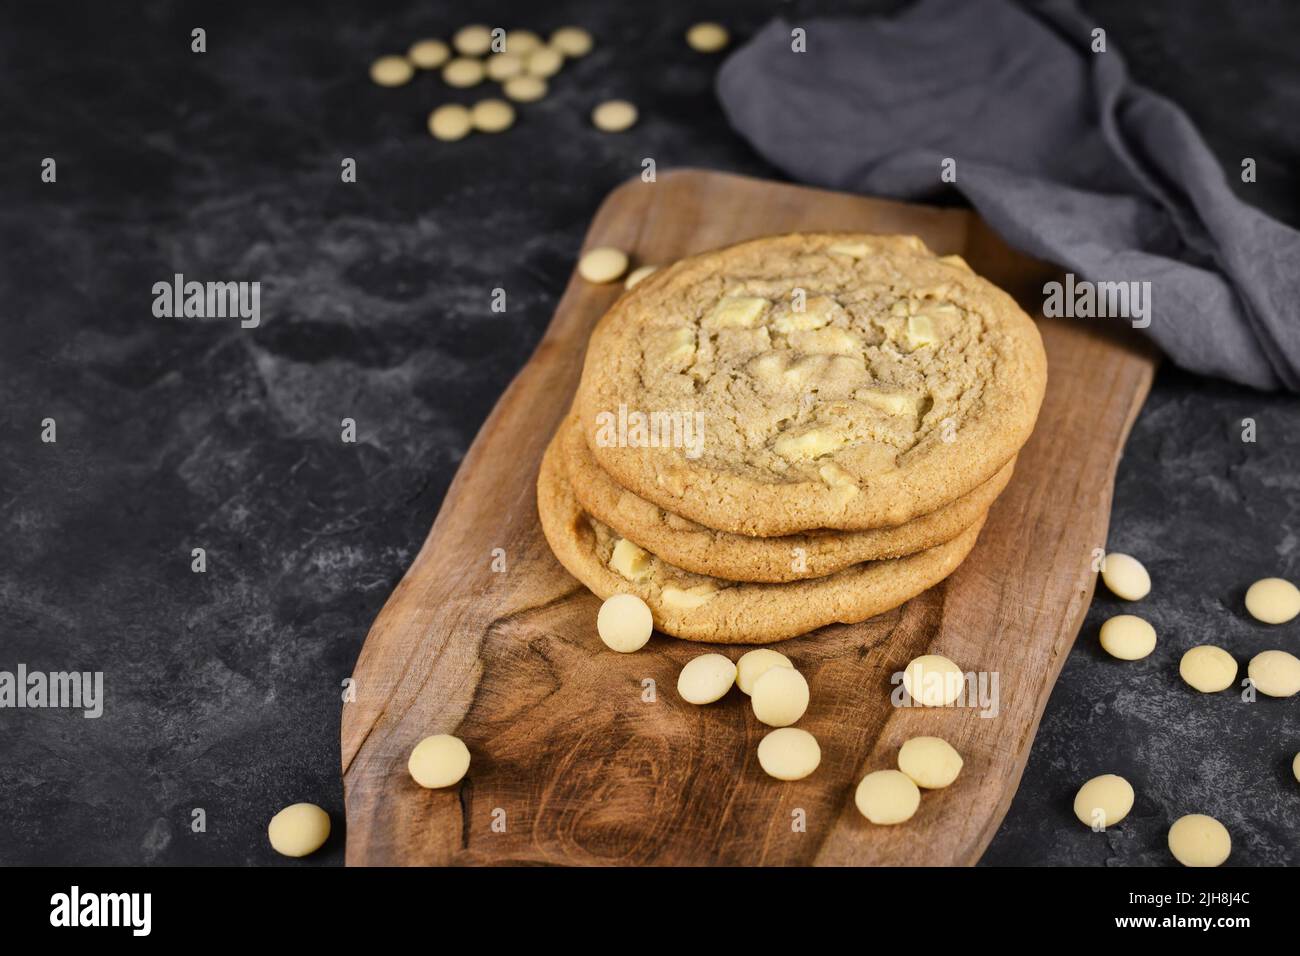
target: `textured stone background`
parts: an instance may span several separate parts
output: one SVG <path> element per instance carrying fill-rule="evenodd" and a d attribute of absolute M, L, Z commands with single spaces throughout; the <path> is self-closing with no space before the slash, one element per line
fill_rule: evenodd
<path fill-rule="evenodd" d="M 638 159 L 773 174 L 725 125 L 710 88 L 716 60 L 686 51 L 680 32 L 708 13 L 745 37 L 768 18 L 888 6 L 808 3 L 609 4 L 479 3 L 474 19 L 547 30 L 568 21 L 589 25 L 599 41 L 508 134 L 438 145 L 422 129 L 433 104 L 482 94 L 450 92 L 428 76 L 400 90 L 379 90 L 365 78 L 369 60 L 426 34 L 445 35 L 470 17 L 445 4 L 293 4 L 10 5 L 0 17 L 0 130 L 0 419 L 4 443 L 0 463 L 0 668 L 105 670 L 108 712 L 95 722 L 61 711 L 0 711 L 0 863 L 271 863 L 265 820 L 288 801 L 316 800 L 343 826 L 338 749 L 339 690 L 375 614 L 417 550 L 468 442 L 547 324 L 589 219 L 607 190 L 639 171 Z M 1163 831 L 1177 814 L 1204 809 L 1229 825 L 1237 864 L 1300 863 L 1300 791 L 1285 766 L 1300 744 L 1297 701 L 1240 704 L 1233 696 L 1196 697 L 1173 676 L 1182 649 L 1212 639 L 1243 659 L 1268 646 L 1298 647 L 1299 625 L 1269 631 L 1242 616 L 1243 587 L 1265 573 L 1300 577 L 1300 402 L 1199 380 L 1164 369 L 1121 464 L 1110 545 L 1146 559 L 1156 586 L 1145 606 L 1163 641 L 1148 661 L 1121 665 L 1098 652 L 1096 629 L 1117 604 L 1099 595 L 1050 703 L 1021 790 L 986 863 L 1168 864 Z M 1292 225 L 1300 222 L 1295 160 L 1300 150 L 1300 63 L 1293 54 L 1300 13 L 1293 3 L 1088 2 L 1140 78 L 1184 104 L 1229 170 L 1255 156 L 1260 180 L 1239 193 Z M 263 282 L 263 326 L 153 319 L 151 285 L 179 271 L 195 278 L 257 278 Z M 1107 769 L 1128 774 L 1140 793 L 1132 819 L 1103 837 L 1077 826 L 1068 807 L 1079 780 Z M 636 100 L 644 119 L 625 136 L 597 135 L 585 119 L 593 103 L 615 95 Z M 509 289 L 509 314 L 487 312 L 487 289 Z M 360 422 L 359 444 L 339 443 L 341 417 Z M 341 157 L 358 159 L 359 183 L 339 184 Z M 58 185 L 38 183 L 43 156 L 58 159 Z M 189 53 L 191 27 L 207 28 L 209 53 Z M 208 574 L 190 573 L 190 548 L 208 549 Z M 57 418 L 58 444 L 39 443 L 39 421 Z M 312 863 L 342 862 L 338 833 Z M 1243 416 L 1259 421 L 1257 444 L 1238 440 Z M 206 809 L 208 833 L 190 833 L 191 810 Z"/>

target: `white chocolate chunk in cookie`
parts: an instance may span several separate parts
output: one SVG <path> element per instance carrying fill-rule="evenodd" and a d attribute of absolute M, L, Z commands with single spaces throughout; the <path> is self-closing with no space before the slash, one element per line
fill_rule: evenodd
<path fill-rule="evenodd" d="M 939 341 L 932 319 L 928 314 L 919 314 L 908 317 L 906 337 L 909 348 L 915 350 L 922 347 L 936 345 Z"/>
<path fill-rule="evenodd" d="M 805 331 L 797 331 L 790 333 L 788 339 L 791 347 L 800 351 L 815 354 L 839 354 L 852 355 L 860 353 L 862 349 L 861 339 L 853 333 L 843 329 L 831 327 Z"/>
<path fill-rule="evenodd" d="M 864 243 L 845 243 L 829 246 L 827 251 L 834 254 L 844 255 L 857 259 L 865 258 L 869 253 L 869 247 Z"/>
<path fill-rule="evenodd" d="M 770 304 L 768 300 L 760 297 L 737 296 L 723 298 L 700 323 L 703 327 L 713 329 L 736 328 L 753 328 L 757 326 L 761 317 Z"/>
<path fill-rule="evenodd" d="M 829 324 L 839 316 L 848 316 L 841 305 L 829 296 L 816 296 L 805 301 L 802 311 L 788 306 L 772 322 L 773 331 L 784 334 L 797 331 L 817 329 Z"/>
<path fill-rule="evenodd" d="M 654 363 L 660 365 L 678 365 L 687 364 L 693 359 L 696 349 L 696 335 L 691 327 L 680 327 L 675 329 L 662 330 L 654 334 L 647 350 L 647 357 Z"/>
<path fill-rule="evenodd" d="M 786 364 L 781 374 L 780 381 L 782 385 L 801 389 L 815 378 L 820 377 L 825 368 L 825 360 L 817 357 L 808 356 Z"/>
<path fill-rule="evenodd" d="M 909 416 L 914 419 L 919 417 L 923 399 L 919 396 L 900 392 L 890 392 L 868 389 L 864 389 L 854 394 L 856 398 L 890 415 L 899 416 Z"/>
<path fill-rule="evenodd" d="M 784 435 L 774 443 L 773 449 L 776 454 L 787 461 L 811 460 L 834 451 L 846 443 L 845 439 L 825 429 L 816 428 L 796 435 Z"/>
<path fill-rule="evenodd" d="M 612 554 L 609 565 L 614 571 L 630 581 L 637 581 L 646 577 L 651 572 L 651 564 L 650 555 L 646 551 L 627 539 L 620 538 L 615 545 Z"/>
<path fill-rule="evenodd" d="M 818 469 L 819 476 L 829 486 L 835 488 L 851 488 L 855 493 L 859 487 L 855 478 L 846 470 L 834 462 L 827 462 L 820 465 Z"/>
<path fill-rule="evenodd" d="M 773 352 L 758 356 L 748 363 L 747 370 L 753 377 L 765 383 L 774 385 L 778 383 L 786 367 L 785 356 L 781 353 Z"/>
<path fill-rule="evenodd" d="M 939 257 L 939 261 L 943 262 L 961 269 L 967 272 L 973 273 L 973 270 L 961 255 L 953 254 L 944 256 Z"/>
<path fill-rule="evenodd" d="M 660 596 L 661 602 L 667 607 L 677 610 L 694 610 L 708 603 L 715 595 L 716 589 L 712 584 L 704 583 L 685 589 L 672 585 L 663 586 Z"/>

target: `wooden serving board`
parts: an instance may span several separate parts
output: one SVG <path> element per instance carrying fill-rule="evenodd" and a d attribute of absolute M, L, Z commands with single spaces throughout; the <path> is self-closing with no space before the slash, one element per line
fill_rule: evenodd
<path fill-rule="evenodd" d="M 756 864 L 974 864 L 992 837 L 1015 792 L 1047 698 L 1082 622 L 1093 591 L 1092 551 L 1105 545 L 1114 471 L 1127 433 L 1151 383 L 1155 357 L 1136 340 L 1103 333 L 1095 323 L 1039 320 L 1049 359 L 1049 385 L 1037 428 L 971 556 L 951 578 L 897 610 L 859 625 L 829 627 L 779 645 L 810 681 L 812 705 L 799 724 L 819 739 L 824 759 L 811 778 L 784 784 L 763 774 L 755 750 L 765 731 L 738 690 L 710 707 L 688 706 L 675 695 L 677 672 L 695 654 L 722 649 L 735 659 L 744 649 L 699 645 L 656 634 L 643 651 L 625 656 L 605 650 L 594 630 L 599 601 L 557 564 L 539 530 L 534 487 L 540 457 L 576 389 L 589 331 L 622 288 L 588 284 L 574 275 L 538 348 L 494 409 L 465 458 L 423 548 L 375 621 L 354 671 L 358 700 L 343 707 L 342 750 L 349 864 L 751 865 Z M 760 235 L 803 230 L 850 230 L 918 234 L 938 253 L 957 253 L 1039 316 L 1043 283 L 1054 271 L 1011 253 L 973 214 L 876 200 L 704 171 L 678 171 L 620 186 L 600 206 L 585 243 L 629 249 L 634 264 L 662 262 Z M 920 733 L 943 736 L 964 755 L 965 768 L 953 787 L 924 795 L 917 815 L 903 827 L 873 827 L 853 807 L 854 786 L 870 770 L 895 767 L 899 744 Z M 975 709 L 895 708 L 891 679 L 913 656 L 941 652 L 966 668 L 999 676 L 997 717 L 980 717 Z M 406 758 L 417 741 L 433 733 L 457 734 L 473 753 L 467 779 L 446 791 L 423 791 L 407 775 Z M 492 570 L 496 548 L 504 549 L 505 570 Z"/>

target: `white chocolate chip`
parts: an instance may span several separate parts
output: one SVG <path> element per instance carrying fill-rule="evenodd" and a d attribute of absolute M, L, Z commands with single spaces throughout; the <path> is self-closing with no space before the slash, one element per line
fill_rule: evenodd
<path fill-rule="evenodd" d="M 481 61 L 463 57 L 451 60 L 443 69 L 442 78 L 447 85 L 458 88 L 466 88 L 474 86 L 482 82 L 485 75 L 485 69 Z"/>
<path fill-rule="evenodd" d="M 1149 574 L 1143 565 L 1132 556 L 1121 553 L 1109 553 L 1103 558 L 1101 576 L 1108 589 L 1122 599 L 1132 601 L 1141 599 L 1149 593 L 1151 585 Z"/>
<path fill-rule="evenodd" d="M 1102 624 L 1100 631 L 1100 642 L 1104 650 L 1115 658 L 1131 661 L 1145 658 L 1154 650 L 1157 640 L 1156 631 L 1150 623 L 1135 615 L 1122 614 L 1111 617 Z"/>
<path fill-rule="evenodd" d="M 612 650 L 622 653 L 631 653 L 641 649 L 648 641 L 654 628 L 650 609 L 640 597 L 630 594 L 615 594 L 603 602 L 597 617 L 597 631 L 602 642 Z"/>
<path fill-rule="evenodd" d="M 789 658 L 777 651 L 765 648 L 760 648 L 749 651 L 741 656 L 737 662 L 737 687 L 748 696 L 752 694 L 754 682 L 769 669 L 776 666 L 794 668 Z"/>
<path fill-rule="evenodd" d="M 330 817 L 321 807 L 304 802 L 290 805 L 278 812 L 271 820 L 268 827 L 268 836 L 273 850 L 285 856 L 299 858 L 309 855 L 319 849 L 327 840 L 331 830 Z"/>
<path fill-rule="evenodd" d="M 619 132 L 627 130 L 636 123 L 638 116 L 637 108 L 629 102 L 624 100 L 610 100 L 600 104 L 592 111 L 592 121 L 597 129 L 607 132 Z"/>
<path fill-rule="evenodd" d="M 488 58 L 485 65 L 486 74 L 489 79 L 501 82 L 523 75 L 525 65 L 522 57 L 513 53 L 500 53 Z"/>
<path fill-rule="evenodd" d="M 542 43 L 540 36 L 533 31 L 524 29 L 509 30 L 505 37 L 505 53 L 522 56 L 530 53 L 540 47 Z"/>
<path fill-rule="evenodd" d="M 566 26 L 558 29 L 551 34 L 549 44 L 557 49 L 567 57 L 576 58 L 584 56 L 592 50 L 593 40 L 591 34 L 584 29 L 574 26 Z"/>
<path fill-rule="evenodd" d="M 932 736 L 921 736 L 907 740 L 900 749 L 898 759 L 898 768 L 920 787 L 927 789 L 940 789 L 948 786 L 958 777 L 963 765 L 962 757 L 946 740 Z"/>
<path fill-rule="evenodd" d="M 538 77 L 522 75 L 506 81 L 503 85 L 503 91 L 509 98 L 518 102 L 535 102 L 545 96 L 548 88 L 546 81 Z"/>
<path fill-rule="evenodd" d="M 408 771 L 417 784 L 427 789 L 439 789 L 452 786 L 461 781 L 469 769 L 471 757 L 467 746 L 457 737 L 447 734 L 439 734 L 424 738 L 414 747 L 408 759 Z"/>
<path fill-rule="evenodd" d="M 1300 590 L 1289 581 L 1279 578 L 1266 578 L 1253 583 L 1245 595 L 1245 603 L 1248 611 L 1255 619 L 1268 624 L 1279 624 L 1288 622 L 1300 615 Z"/>
<path fill-rule="evenodd" d="M 709 53 L 720 51 L 729 44 L 729 34 L 725 27 L 715 22 L 701 22 L 690 27 L 686 35 L 687 44 L 695 51 Z"/>
<path fill-rule="evenodd" d="M 810 775 L 819 766 L 821 755 L 819 744 L 811 733 L 798 728 L 786 727 L 770 731 L 760 742 L 757 749 L 758 763 L 768 775 L 780 780 L 789 781 L 802 779 Z"/>
<path fill-rule="evenodd" d="M 491 30 L 485 25 L 474 24 L 463 27 L 454 34 L 452 43 L 456 50 L 467 56 L 480 56 L 486 54 L 491 48 L 492 41 Z"/>
<path fill-rule="evenodd" d="M 558 73 L 562 66 L 564 58 L 560 52 L 550 47 L 540 47 L 528 54 L 524 64 L 527 74 L 543 78 L 548 78 Z"/>
<path fill-rule="evenodd" d="M 1293 760 L 1292 767 L 1293 775 L 1299 783 L 1300 781 L 1300 752 L 1298 752 Z"/>
<path fill-rule="evenodd" d="M 806 679 L 792 667 L 775 666 L 769 668 L 756 678 L 751 686 L 751 703 L 755 715 L 760 722 L 772 727 L 783 727 L 797 722 L 807 710 L 810 695 Z"/>
<path fill-rule="evenodd" d="M 1262 693 L 1270 697 L 1283 698 L 1291 697 L 1300 692 L 1300 660 L 1287 652 L 1279 650 L 1266 650 L 1252 658 L 1248 664 L 1248 675 L 1256 688 Z"/>
<path fill-rule="evenodd" d="M 905 688 L 914 701 L 926 707 L 948 706 L 960 697 L 964 689 L 964 673 L 953 661 L 941 655 L 924 655 L 912 660 L 904 670 L 902 680 Z"/>
<path fill-rule="evenodd" d="M 415 66 L 421 69 L 435 69 L 443 65 L 450 57 L 450 49 L 443 41 L 436 39 L 426 39 L 415 42 L 409 49 L 407 55 L 408 60 Z"/>
<path fill-rule="evenodd" d="M 1222 691 L 1235 683 L 1238 671 L 1238 663 L 1225 649 L 1211 645 L 1201 645 L 1189 649 L 1180 660 L 1179 669 L 1180 676 L 1189 685 L 1202 693 L 1212 693 Z"/>
<path fill-rule="evenodd" d="M 919 805 L 920 791 L 914 781 L 899 770 L 879 770 L 865 776 L 856 788 L 854 800 L 857 808 L 871 823 L 879 825 L 892 825 L 904 822 L 912 817 Z"/>
<path fill-rule="evenodd" d="M 515 118 L 514 108 L 508 103 L 499 99 L 486 99 L 475 103 L 471 111 L 471 119 L 474 126 L 479 131 L 491 133 L 503 131 L 513 125 Z"/>
<path fill-rule="evenodd" d="M 578 264 L 578 272 L 587 281 L 600 284 L 611 282 L 621 277 L 628 267 L 628 255 L 621 250 L 610 247 L 598 247 L 590 250 L 581 257 Z"/>
<path fill-rule="evenodd" d="M 1077 792 L 1073 806 L 1076 817 L 1085 825 L 1099 830 L 1120 822 L 1131 810 L 1134 800 L 1133 787 L 1122 777 L 1111 773 L 1091 778 Z"/>
<path fill-rule="evenodd" d="M 735 680 L 736 668 L 734 663 L 721 654 L 711 653 L 699 656 L 688 662 L 680 673 L 677 685 L 679 695 L 689 703 L 700 705 L 711 703 L 724 696 Z"/>
<path fill-rule="evenodd" d="M 428 129 L 435 138 L 444 141 L 457 141 L 468 135 L 472 127 L 471 112 L 459 104 L 448 104 L 435 109 L 428 117 Z"/>
<path fill-rule="evenodd" d="M 969 273 L 973 273 L 972 269 L 962 256 L 955 254 L 948 255 L 939 257 L 939 261 L 957 268 Z"/>
<path fill-rule="evenodd" d="M 410 81 L 414 74 L 414 70 L 409 61 L 404 57 L 395 55 L 387 55 L 379 58 L 371 65 L 370 75 L 373 82 L 383 87 L 394 87 L 403 85 Z"/>
<path fill-rule="evenodd" d="M 1227 860 L 1231 852 L 1231 838 L 1226 828 L 1214 818 L 1201 814 L 1191 814 L 1179 818 L 1171 827 L 1168 836 L 1168 845 L 1173 856 L 1183 865 L 1189 867 L 1217 867 Z"/>
<path fill-rule="evenodd" d="M 632 271 L 627 277 L 625 281 L 625 288 L 630 289 L 634 287 L 658 269 L 657 265 L 643 265 Z"/>

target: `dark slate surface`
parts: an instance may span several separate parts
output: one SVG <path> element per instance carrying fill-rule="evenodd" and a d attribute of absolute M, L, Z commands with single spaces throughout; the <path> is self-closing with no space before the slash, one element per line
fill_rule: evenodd
<path fill-rule="evenodd" d="M 0 498 L 6 541 L 0 552 L 0 668 L 104 670 L 107 712 L 96 721 L 59 710 L 0 712 L 0 863 L 273 863 L 264 824 L 280 805 L 308 798 L 330 810 L 337 835 L 310 863 L 340 864 L 339 694 L 370 622 L 418 548 L 468 442 L 548 321 L 589 218 L 608 189 L 639 171 L 639 159 L 772 174 L 724 125 L 710 88 L 715 60 L 686 51 L 680 31 L 707 12 L 745 36 L 777 10 L 792 19 L 849 5 L 728 2 L 675 12 L 666 4 L 483 4 L 475 19 L 543 29 L 578 21 L 597 34 L 597 52 L 564 72 L 511 133 L 440 146 L 422 130 L 427 110 L 454 95 L 428 76 L 398 91 L 376 89 L 364 76 L 370 58 L 466 21 L 448 5 L 398 3 L 387 16 L 371 4 L 143 5 L 9 5 L 0 28 L 0 127 L 6 134 L 0 157 L 0 423 Z M 1173 677 L 1182 648 L 1213 639 L 1246 657 L 1268 646 L 1300 647 L 1298 625 L 1269 631 L 1242 616 L 1243 587 L 1265 573 L 1300 577 L 1300 400 L 1256 394 L 1163 370 L 1120 468 L 1110 544 L 1147 560 L 1156 590 L 1144 606 L 1163 638 L 1150 660 L 1120 665 L 1098 652 L 1096 630 L 1117 603 L 1099 596 L 1050 703 L 1019 794 L 986 863 L 1164 864 L 1166 824 L 1190 809 L 1217 814 L 1235 835 L 1234 864 L 1300 862 L 1300 790 L 1285 767 L 1300 743 L 1296 701 L 1243 705 L 1230 696 L 1196 697 Z M 1148 3 L 1089 3 L 1140 77 L 1185 105 L 1230 171 L 1248 154 L 1259 160 L 1259 183 L 1236 186 L 1244 197 L 1292 224 L 1300 222 L 1294 163 L 1300 144 L 1300 71 L 1292 51 L 1300 14 L 1291 4 Z M 263 325 L 154 319 L 151 286 L 179 271 L 192 278 L 261 280 Z M 1127 773 L 1140 793 L 1132 819 L 1105 836 L 1084 831 L 1068 814 L 1076 783 L 1106 769 Z M 644 117 L 634 132 L 613 138 L 589 129 L 589 107 L 612 95 L 635 99 Z M 42 157 L 58 160 L 58 184 L 38 182 Z M 340 184 L 339 162 L 356 157 L 360 182 Z M 208 29 L 208 53 L 189 52 L 191 27 Z M 490 289 L 508 289 L 509 312 L 489 312 Z M 340 442 L 341 418 L 357 419 L 360 441 Z M 193 547 L 208 549 L 208 573 L 190 572 Z M 43 418 L 57 419 L 57 444 L 39 442 Z M 1244 417 L 1258 421 L 1257 443 L 1239 440 Z M 193 809 L 206 811 L 206 833 L 191 832 Z"/>

